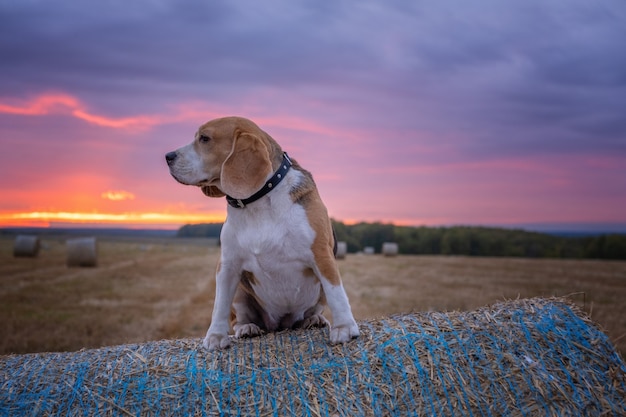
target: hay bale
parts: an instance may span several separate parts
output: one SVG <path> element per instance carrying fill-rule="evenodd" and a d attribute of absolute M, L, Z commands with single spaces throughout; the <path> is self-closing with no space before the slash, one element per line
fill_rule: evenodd
<path fill-rule="evenodd" d="M 364 247 L 363 252 L 366 255 L 372 255 L 376 252 L 375 251 L 374 247 L 368 246 L 369 247 Z"/>
<path fill-rule="evenodd" d="M 14 257 L 37 257 L 40 249 L 40 241 L 37 236 L 29 235 L 19 235 L 15 237 L 14 246 Z"/>
<path fill-rule="evenodd" d="M 337 241 L 337 251 L 335 255 L 336 260 L 337 259 L 345 259 L 345 258 L 347 254 L 347 242 L 343 241 L 339 241 L 338 243 Z"/>
<path fill-rule="evenodd" d="M 389 242 L 384 242 L 382 246 L 382 252 L 384 256 L 391 257 L 397 256 L 399 251 L 398 245 L 397 243 Z"/>
<path fill-rule="evenodd" d="M 75 266 L 82 267 L 93 267 L 97 266 L 97 242 L 95 237 L 88 237 L 84 238 L 69 239 L 66 243 L 67 255 L 67 266 L 71 267 Z"/>
<path fill-rule="evenodd" d="M 70 353 L 29 354 L 0 357 L 0 415 L 217 415 L 386 415 L 471 416 L 529 415 L 624 415 L 626 411 L 626 365 L 604 333 L 574 306 L 562 299 L 532 299 L 505 302 L 471 312 L 429 313 L 408 314 L 360 322 L 361 336 L 347 345 L 329 346 L 327 329 L 288 331 L 252 339 L 237 340 L 227 351 L 211 353 L 202 350 L 200 339 L 164 341 L 104 348 Z"/>

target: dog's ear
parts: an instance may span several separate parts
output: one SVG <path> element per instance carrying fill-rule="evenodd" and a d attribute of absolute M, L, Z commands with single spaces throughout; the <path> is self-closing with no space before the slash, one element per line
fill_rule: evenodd
<path fill-rule="evenodd" d="M 221 190 L 228 195 L 237 199 L 244 199 L 249 197 L 257 191 L 263 186 L 265 180 L 272 171 L 272 165 L 270 159 L 269 151 L 263 140 L 257 135 L 247 132 L 236 132 L 231 152 L 223 164 L 221 174 Z"/>
<path fill-rule="evenodd" d="M 209 197 L 219 198 L 225 196 L 225 193 L 221 191 L 218 187 L 214 186 L 202 186 L 201 189 L 204 194 Z"/>

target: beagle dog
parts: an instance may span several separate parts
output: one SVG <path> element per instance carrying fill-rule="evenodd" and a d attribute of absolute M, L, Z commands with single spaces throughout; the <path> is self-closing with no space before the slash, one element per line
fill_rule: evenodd
<path fill-rule="evenodd" d="M 229 336 L 231 312 L 234 316 L 232 324 L 235 338 L 249 337 L 284 329 L 322 327 L 330 325 L 322 313 L 326 303 L 330 308 L 334 322 L 330 332 L 330 342 L 334 344 L 346 342 L 360 335 L 334 257 L 336 242 L 329 217 L 310 173 L 287 155 L 273 138 L 248 119 L 237 117 L 227 117 L 210 121 L 200 127 L 193 142 L 165 156 L 171 175 L 181 184 L 198 186 L 209 197 L 227 197 L 227 218 L 221 232 L 221 255 L 216 274 L 216 293 L 211 323 L 203 343 L 208 350 L 227 348 L 231 342 Z"/>

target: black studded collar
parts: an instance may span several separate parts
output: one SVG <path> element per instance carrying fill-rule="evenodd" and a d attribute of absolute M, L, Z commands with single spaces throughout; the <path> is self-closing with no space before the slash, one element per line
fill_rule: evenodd
<path fill-rule="evenodd" d="M 293 164 L 285 151 L 283 154 L 283 159 L 279 168 L 274 174 L 264 185 L 261 189 L 251 196 L 245 199 L 236 199 L 227 195 L 226 194 L 226 199 L 229 205 L 235 208 L 245 208 L 249 204 L 259 199 L 268 193 L 282 181 L 282 180 Z"/>

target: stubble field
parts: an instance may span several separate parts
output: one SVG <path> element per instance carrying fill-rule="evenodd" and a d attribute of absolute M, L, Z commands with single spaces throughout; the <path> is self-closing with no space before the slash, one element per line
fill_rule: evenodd
<path fill-rule="evenodd" d="M 220 250 L 210 240 L 154 239 L 100 239 L 98 243 L 98 268 L 68 268 L 65 264 L 65 239 L 44 237 L 38 258 L 13 258 L 13 239 L 2 237 L 0 244 L 0 354 L 72 350 L 169 338 L 202 337 L 209 325 L 214 293 L 214 274 Z M 350 255 L 338 263 L 356 320 L 398 313 L 428 310 L 468 310 L 506 299 L 540 296 L 569 296 L 599 323 L 623 355 L 626 351 L 626 262 L 609 261 L 425 256 L 402 256 L 387 258 L 380 255 Z"/>

